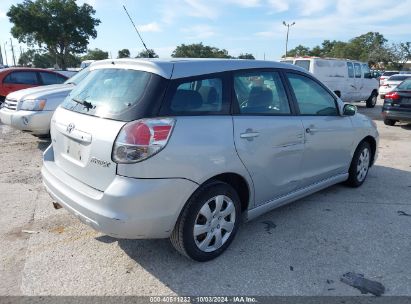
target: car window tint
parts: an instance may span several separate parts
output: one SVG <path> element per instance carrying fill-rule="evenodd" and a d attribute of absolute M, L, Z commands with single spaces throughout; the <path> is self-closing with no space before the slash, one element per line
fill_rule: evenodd
<path fill-rule="evenodd" d="M 287 76 L 290 82 L 293 91 L 296 98 L 301 115 L 337 116 L 338 112 L 333 96 L 318 83 L 310 78 L 297 74 L 291 73 L 287 73 Z"/>
<path fill-rule="evenodd" d="M 37 85 L 38 83 L 36 72 L 31 72 L 20 71 L 16 72 L 11 73 L 5 78 L 4 83 L 15 84 L 16 84 Z"/>
<path fill-rule="evenodd" d="M 222 110 L 223 103 L 222 80 L 219 78 L 212 78 L 208 79 L 200 79 L 184 82 L 178 85 L 170 103 L 170 108 L 171 112 L 176 113 L 206 112 L 218 112 Z"/>
<path fill-rule="evenodd" d="M 359 63 L 354 63 L 355 77 L 356 78 L 360 78 L 362 77 L 361 66 Z"/>
<path fill-rule="evenodd" d="M 43 84 L 45 85 L 56 84 L 60 84 L 67 80 L 66 79 L 66 78 L 55 73 L 40 72 L 40 75 L 42 79 Z"/>
<path fill-rule="evenodd" d="M 277 72 L 246 72 L 242 73 L 238 73 L 234 75 L 234 87 L 240 111 L 243 114 L 258 114 L 285 115 L 291 113 L 287 97 L 280 77 Z"/>
<path fill-rule="evenodd" d="M 351 62 L 347 62 L 347 64 L 348 74 L 349 78 L 354 78 L 354 68 L 352 63 Z"/>

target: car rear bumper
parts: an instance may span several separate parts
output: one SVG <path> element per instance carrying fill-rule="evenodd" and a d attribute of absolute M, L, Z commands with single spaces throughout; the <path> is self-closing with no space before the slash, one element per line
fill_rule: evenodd
<path fill-rule="evenodd" d="M 400 111 L 396 110 L 384 110 L 383 108 L 382 115 L 384 119 L 388 119 L 402 121 L 411 122 L 411 109 L 409 110 Z"/>
<path fill-rule="evenodd" d="M 189 180 L 177 178 L 167 179 L 136 179 L 116 175 L 111 183 L 104 192 L 92 188 L 67 174 L 55 164 L 53 149 L 51 145 L 44 153 L 44 160 L 42 169 L 43 183 L 51 197 L 66 209 L 77 217 L 83 222 L 97 230 L 116 238 L 140 239 L 153 238 L 166 238 L 170 236 L 181 210 L 188 199 L 199 185 Z"/>
<path fill-rule="evenodd" d="M 19 130 L 31 133 L 35 135 L 45 135 L 49 133 L 50 129 L 50 124 L 51 118 L 54 112 L 52 111 L 19 111 L 2 108 L 0 111 L 0 118 L 1 122 Z"/>

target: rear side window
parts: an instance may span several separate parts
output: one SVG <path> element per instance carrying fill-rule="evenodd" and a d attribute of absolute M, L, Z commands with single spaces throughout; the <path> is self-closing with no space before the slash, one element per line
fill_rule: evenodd
<path fill-rule="evenodd" d="M 182 79 L 175 80 L 171 87 L 167 98 L 162 110 L 162 115 L 210 115 L 227 114 L 229 111 L 229 100 L 224 94 L 224 78 L 219 76 L 209 75 L 211 76 L 205 76 Z"/>
<path fill-rule="evenodd" d="M 354 68 L 352 63 L 351 62 L 347 62 L 347 64 L 348 74 L 349 78 L 354 78 Z"/>
<path fill-rule="evenodd" d="M 56 73 L 39 72 L 41 77 L 43 85 L 60 84 L 66 81 L 67 78 L 59 75 Z"/>
<path fill-rule="evenodd" d="M 355 78 L 361 78 L 362 76 L 361 65 L 358 63 L 354 63 Z"/>
<path fill-rule="evenodd" d="M 151 73 L 142 71 L 110 68 L 111 69 L 98 69 L 90 72 L 73 90 L 63 103 L 62 107 L 72 111 L 90 115 L 121 120 L 131 120 L 135 117 L 126 114 L 137 108 L 145 93 L 148 85 L 153 76 Z M 152 95 L 146 98 L 152 98 Z"/>
<path fill-rule="evenodd" d="M 335 101 L 331 94 L 319 84 L 315 81 L 310 78 L 297 74 L 291 73 L 287 73 L 287 76 L 295 96 L 301 115 L 331 116 L 337 116 L 338 112 Z"/>
<path fill-rule="evenodd" d="M 19 71 L 17 72 L 13 72 L 8 75 L 4 80 L 3 83 L 14 84 L 36 85 L 39 85 L 36 72 L 31 72 Z"/>
<path fill-rule="evenodd" d="M 234 88 L 239 108 L 241 114 L 256 114 L 279 115 L 284 115 L 291 114 L 289 103 L 280 77 L 277 72 L 257 72 L 252 72 L 236 73 L 234 76 Z"/>
<path fill-rule="evenodd" d="M 307 70 L 308 72 L 310 69 L 310 60 L 296 60 L 295 63 L 295 65 L 303 68 Z"/>

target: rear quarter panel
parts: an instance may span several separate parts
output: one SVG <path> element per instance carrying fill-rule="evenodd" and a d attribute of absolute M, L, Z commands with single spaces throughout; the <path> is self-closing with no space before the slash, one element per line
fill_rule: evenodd
<path fill-rule="evenodd" d="M 231 116 L 188 116 L 184 117 L 177 117 L 175 126 L 170 139 L 165 149 L 147 160 L 134 164 L 119 164 L 116 172 L 120 175 L 137 178 L 182 178 L 191 180 L 200 185 L 212 177 L 224 173 L 236 173 L 244 177 L 248 184 L 250 189 L 250 207 L 253 207 L 253 190 L 252 181 L 248 172 L 239 158 L 235 149 L 233 135 L 233 124 Z"/>

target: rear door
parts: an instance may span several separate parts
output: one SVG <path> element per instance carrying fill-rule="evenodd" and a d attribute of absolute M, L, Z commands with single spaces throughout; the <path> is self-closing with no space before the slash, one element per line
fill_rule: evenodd
<path fill-rule="evenodd" d="M 234 117 L 233 115 L 235 147 L 240 158 L 250 173 L 254 184 L 256 205 L 261 205 L 275 198 L 288 194 L 298 187 L 304 146 L 303 128 L 299 117 L 294 115 L 294 111 L 289 102 L 280 73 L 274 70 L 255 70 L 233 73 L 234 89 Z"/>
<path fill-rule="evenodd" d="M 351 152 L 353 144 L 353 129 L 350 117 L 340 116 L 336 101 L 331 93 L 316 80 L 306 75 L 296 72 L 286 72 L 287 78 L 299 111 L 304 130 L 305 144 L 305 149 L 301 169 L 301 182 L 300 187 L 303 188 L 336 175 L 348 172 L 348 168 L 351 160 Z"/>
<path fill-rule="evenodd" d="M 13 71 L 6 76 L 3 81 L 3 93 L 5 97 L 10 93 L 15 91 L 32 87 L 41 85 L 39 80 L 36 71 Z"/>
<path fill-rule="evenodd" d="M 112 153 L 113 145 L 120 130 L 125 123 L 138 118 L 139 109 L 146 103 L 155 103 L 157 94 L 163 93 L 156 87 L 157 91 L 152 87 L 154 78 L 159 76 L 140 71 L 117 68 L 92 70 L 89 75 L 79 83 L 56 111 L 51 123 L 51 134 L 56 164 L 65 172 L 75 178 L 96 189 L 104 191 L 114 178 L 116 174 L 116 165 L 112 160 Z"/>

